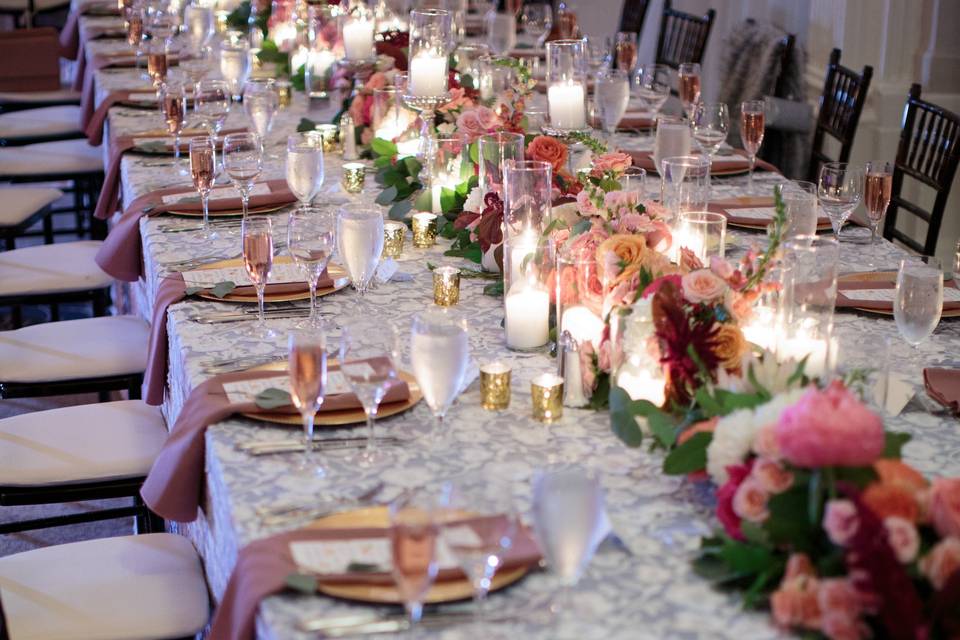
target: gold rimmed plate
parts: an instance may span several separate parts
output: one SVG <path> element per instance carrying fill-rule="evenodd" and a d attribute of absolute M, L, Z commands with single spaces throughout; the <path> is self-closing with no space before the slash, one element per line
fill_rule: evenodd
<path fill-rule="evenodd" d="M 841 275 L 837 277 L 838 283 L 846 282 L 849 283 L 879 283 L 888 284 L 896 282 L 897 271 L 880 271 L 878 272 L 850 273 Z M 855 306 L 844 307 L 850 309 L 862 312 L 886 316 L 894 316 L 893 303 L 890 303 L 890 309 L 885 309 L 870 308 Z M 960 305 L 952 308 L 943 307 L 941 318 L 955 318 L 960 317 Z M 949 286 L 945 280 L 944 287 Z M 952 280 L 950 286 L 955 286 Z M 841 288 L 838 293 L 844 293 Z"/>
<path fill-rule="evenodd" d="M 265 214 L 277 212 L 296 203 L 295 202 L 277 205 L 266 205 L 258 207 L 252 207 L 248 209 L 248 215 L 257 214 Z M 209 218 L 222 217 L 232 217 L 243 216 L 242 208 L 240 209 L 232 209 L 217 211 L 209 210 Z M 167 211 L 168 214 L 184 217 L 199 218 L 203 217 L 202 210 L 194 210 L 176 209 Z"/>
<path fill-rule="evenodd" d="M 334 282 L 334 287 L 317 288 L 317 297 L 329 295 L 342 289 L 349 285 L 349 279 L 346 271 L 338 265 L 330 264 L 327 271 Z M 194 295 L 204 299 L 221 302 L 250 303 L 257 303 L 258 299 L 255 293 L 230 293 L 221 298 L 205 291 L 200 291 Z M 309 290 L 304 282 L 303 289 L 292 292 L 276 293 L 269 293 L 269 284 L 264 297 L 264 302 L 289 302 L 309 299 Z M 236 267 L 243 267 L 243 262 L 241 258 L 235 258 L 206 264 L 197 270 L 201 270 Z M 293 262 L 289 256 L 279 256 L 275 258 L 275 264 L 287 264 Z"/>
<path fill-rule="evenodd" d="M 407 384 L 409 392 L 408 398 L 403 401 L 381 404 L 377 413 L 377 419 L 403 413 L 416 405 L 422 398 L 422 392 L 413 375 L 404 371 L 399 371 L 397 376 Z M 336 427 L 366 422 L 366 415 L 362 407 L 352 409 L 317 412 L 315 419 L 315 426 L 322 427 Z M 289 413 L 277 411 L 241 413 L 245 417 L 275 424 L 302 427 L 302 419 L 298 413 Z M 257 367 L 251 370 L 278 371 L 285 371 L 287 367 L 287 362 L 275 362 Z"/>

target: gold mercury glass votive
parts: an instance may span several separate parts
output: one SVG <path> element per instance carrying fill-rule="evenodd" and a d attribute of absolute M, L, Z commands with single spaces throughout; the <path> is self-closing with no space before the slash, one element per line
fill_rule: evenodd
<path fill-rule="evenodd" d="M 460 270 L 454 267 L 446 266 L 435 268 L 433 273 L 434 295 L 434 303 L 440 306 L 452 306 L 458 304 L 460 296 Z"/>
<path fill-rule="evenodd" d="M 483 409 L 494 411 L 507 409 L 510 403 L 511 391 L 511 368 L 503 362 L 496 361 L 480 366 L 481 405 Z"/>
<path fill-rule="evenodd" d="M 336 125 L 330 124 L 322 124 L 316 126 L 316 131 L 319 132 L 322 137 L 324 153 L 337 151 L 337 141 L 338 129 Z"/>
<path fill-rule="evenodd" d="M 400 256 L 403 250 L 406 227 L 403 223 L 392 221 L 388 221 L 384 223 L 384 240 L 383 257 L 396 258 Z"/>
<path fill-rule="evenodd" d="M 343 172 L 342 183 L 345 189 L 349 193 L 360 193 L 363 189 L 365 178 L 365 166 L 361 163 L 352 162 L 343 164 Z"/>
<path fill-rule="evenodd" d="M 531 382 L 532 408 L 533 418 L 541 422 L 550 423 L 561 418 L 563 411 L 563 379 L 558 375 L 551 373 L 543 373 L 534 378 Z"/>
<path fill-rule="evenodd" d="M 279 100 L 279 108 L 285 108 L 290 106 L 292 102 L 292 85 L 290 81 L 284 80 L 276 80 L 275 85 Z"/>
<path fill-rule="evenodd" d="M 413 230 L 413 245 L 417 248 L 428 248 L 434 245 L 436 240 L 436 223 L 437 215 L 430 213 L 418 213 L 413 216 L 412 232 Z"/>

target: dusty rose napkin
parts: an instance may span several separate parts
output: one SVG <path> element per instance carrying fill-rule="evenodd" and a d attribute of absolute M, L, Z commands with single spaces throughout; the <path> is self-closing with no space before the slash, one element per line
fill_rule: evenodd
<path fill-rule="evenodd" d="M 146 215 L 154 215 L 167 212 L 172 208 L 189 211 L 202 209 L 200 203 L 191 203 L 168 205 L 162 204 L 162 198 L 167 195 L 187 192 L 187 186 L 154 191 L 133 201 L 110 231 L 96 257 L 97 264 L 106 272 L 117 279 L 130 282 L 138 280 L 143 274 L 142 246 L 139 225 L 140 218 Z M 251 196 L 250 207 L 291 204 L 297 200 L 290 191 L 285 180 L 271 180 L 266 182 L 270 189 L 269 194 Z M 242 206 L 238 197 L 210 200 L 210 211 L 236 210 Z"/>
<path fill-rule="evenodd" d="M 287 576 L 298 571 L 290 550 L 290 542 L 361 539 L 387 537 L 387 529 L 334 529 L 304 528 L 294 531 L 281 533 L 249 544 L 241 550 L 225 591 L 213 619 L 210 636 L 211 640 L 246 640 L 254 637 L 255 619 L 258 607 L 262 600 L 285 589 Z M 509 569 L 521 566 L 529 566 L 539 561 L 541 554 L 528 529 L 522 528 L 515 536 L 511 548 L 504 558 L 503 568 Z M 318 577 L 321 582 L 357 583 L 366 584 L 373 580 L 380 584 L 394 582 L 389 574 L 355 574 Z M 455 526 L 463 525 L 478 528 L 502 522 L 504 518 L 476 518 L 450 523 Z M 460 569 L 443 569 L 437 576 L 437 582 L 464 578 Z"/>
<path fill-rule="evenodd" d="M 960 369 L 934 368 L 925 368 L 923 372 L 924 384 L 928 394 L 949 409 L 956 415 L 960 416 Z"/>
<path fill-rule="evenodd" d="M 136 66 L 136 56 L 133 52 L 110 55 L 100 54 L 94 55 L 88 63 L 86 55 L 79 55 L 77 67 L 75 71 L 73 90 L 81 92 L 81 122 L 89 122 L 96 108 L 95 98 L 96 94 L 95 71 L 106 68 L 132 68 Z M 178 65 L 178 60 L 172 56 L 168 56 L 168 65 L 172 67 Z"/>
<path fill-rule="evenodd" d="M 212 378 L 195 388 L 185 402 L 166 442 L 157 457 L 141 489 L 141 495 L 150 509 L 164 518 L 181 522 L 190 522 L 196 518 L 203 490 L 205 455 L 204 433 L 207 427 L 235 413 L 256 412 L 259 408 L 252 402 L 231 405 L 223 387 L 224 383 L 237 381 L 276 377 L 278 387 L 286 389 L 287 381 L 286 372 L 268 371 L 246 371 L 225 374 Z M 354 394 L 341 394 L 325 398 L 321 412 L 356 408 L 361 406 Z M 404 401 L 409 398 L 409 387 L 401 379 L 391 386 L 382 402 L 386 404 Z"/>
<path fill-rule="evenodd" d="M 836 308 L 858 308 L 889 312 L 893 312 L 893 302 L 880 300 L 861 300 L 850 298 L 844 295 L 844 291 L 863 290 L 893 290 L 897 287 L 895 281 L 896 275 L 893 271 L 888 279 L 882 280 L 839 280 Z M 942 310 L 951 311 L 960 309 L 960 302 L 952 302 L 944 301 Z M 944 281 L 944 288 L 958 288 L 956 280 Z"/>
<path fill-rule="evenodd" d="M 77 60 L 80 46 L 80 31 L 79 26 L 80 10 L 72 10 L 69 14 L 59 36 L 60 52 L 61 57 L 71 60 Z"/>
<path fill-rule="evenodd" d="M 626 150 L 624 151 L 633 157 L 633 165 L 644 169 L 649 172 L 658 172 L 650 151 Z M 761 171 L 769 171 L 779 173 L 779 170 L 773 165 L 758 158 L 756 162 L 755 169 Z M 745 151 L 741 150 L 733 150 L 736 154 L 744 157 L 744 164 L 746 165 L 747 160 Z"/>
<path fill-rule="evenodd" d="M 119 102 L 128 101 L 132 93 L 143 93 L 146 91 L 142 89 L 140 90 L 126 90 L 114 91 L 109 94 L 92 113 L 83 112 L 81 115 L 81 125 L 90 144 L 94 146 L 102 144 L 104 124 L 110 109 Z"/>

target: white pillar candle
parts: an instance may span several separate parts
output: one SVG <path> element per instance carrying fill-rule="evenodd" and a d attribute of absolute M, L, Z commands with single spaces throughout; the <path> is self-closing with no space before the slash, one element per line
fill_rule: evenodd
<path fill-rule="evenodd" d="M 511 286 L 524 280 L 523 271 L 524 262 L 535 253 L 538 245 L 538 239 L 536 234 L 531 230 L 527 230 L 515 239 L 510 241 L 510 278 L 508 282 Z"/>
<path fill-rule="evenodd" d="M 617 385 L 626 391 L 632 400 L 646 400 L 659 407 L 665 403 L 665 378 L 652 372 L 649 368 L 629 363 L 620 369 L 617 375 Z"/>
<path fill-rule="evenodd" d="M 412 95 L 424 97 L 439 96 L 444 95 L 447 90 L 447 61 L 446 57 L 436 55 L 423 51 L 414 56 L 409 65 L 409 89 Z"/>
<path fill-rule="evenodd" d="M 374 46 L 374 22 L 366 19 L 348 19 L 343 26 L 343 37 L 346 60 L 369 60 L 375 57 Z"/>
<path fill-rule="evenodd" d="M 568 308 L 563 311 L 560 331 L 559 335 L 566 331 L 570 332 L 571 337 L 582 347 L 586 342 L 590 341 L 595 349 L 599 347 L 605 327 L 603 321 L 596 314 L 586 307 L 581 305 L 576 305 Z"/>
<path fill-rule="evenodd" d="M 804 370 L 805 375 L 812 378 L 818 378 L 833 371 L 836 364 L 838 343 L 835 339 L 830 341 L 829 346 L 826 340 L 809 338 L 803 335 L 799 335 L 795 337 L 781 340 L 777 348 L 778 360 L 782 362 L 789 360 L 798 362 L 806 357 L 807 361 Z"/>
<path fill-rule="evenodd" d="M 519 283 L 512 288 L 505 299 L 505 325 L 507 346 L 516 349 L 532 349 L 540 347 L 547 343 L 549 334 L 549 295 L 547 291 Z"/>
<path fill-rule="evenodd" d="M 571 130 L 585 128 L 586 124 L 585 103 L 585 93 L 582 83 L 574 84 L 559 84 L 551 85 L 548 90 L 548 103 L 550 123 L 554 128 Z"/>
<path fill-rule="evenodd" d="M 747 341 L 769 351 L 773 351 L 776 345 L 777 335 L 775 328 L 775 323 L 776 315 L 773 309 L 766 307 L 759 307 L 754 310 L 753 315 L 749 322 L 742 326 L 742 333 Z"/>

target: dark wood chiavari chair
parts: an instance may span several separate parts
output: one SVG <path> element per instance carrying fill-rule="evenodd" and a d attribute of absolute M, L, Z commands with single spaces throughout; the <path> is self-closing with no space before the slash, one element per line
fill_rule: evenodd
<path fill-rule="evenodd" d="M 700 16 L 680 11 L 672 8 L 670 0 L 665 0 L 656 55 L 656 62 L 678 70 L 680 63 L 701 63 L 716 14 L 714 9 L 708 10 L 705 15 Z"/>
<path fill-rule="evenodd" d="M 648 9 L 650 4 L 649 0 L 625 0 L 621 15 L 619 27 L 619 31 L 624 32 L 635 32 L 641 37 Z"/>
<path fill-rule="evenodd" d="M 951 187 L 960 159 L 960 116 L 943 108 L 921 99 L 921 85 L 913 84 L 908 93 L 900 141 L 894 166 L 891 201 L 884 224 L 883 234 L 885 238 L 901 242 L 908 247 L 925 255 L 935 255 L 939 233 Z M 905 175 L 934 190 L 936 195 L 932 208 L 928 211 L 917 204 L 906 199 L 902 193 Z M 896 228 L 899 213 L 901 209 L 927 223 L 927 233 L 923 243 Z"/>
<path fill-rule="evenodd" d="M 821 164 L 828 162 L 847 162 L 851 152 L 859 120 L 867 95 L 873 71 L 871 66 L 865 66 L 861 74 L 840 65 L 841 50 L 835 48 L 830 55 L 824 88 L 820 101 L 807 177 L 810 182 L 817 183 Z M 840 142 L 840 151 L 836 159 L 827 156 L 823 149 L 826 134 Z"/>

